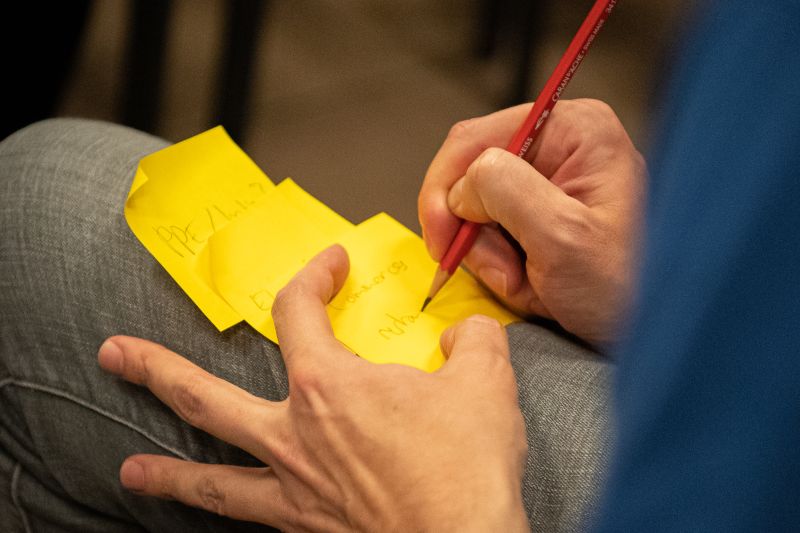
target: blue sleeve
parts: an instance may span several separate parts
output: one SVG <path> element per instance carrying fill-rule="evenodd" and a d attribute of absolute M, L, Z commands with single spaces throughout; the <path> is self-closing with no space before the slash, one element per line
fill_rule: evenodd
<path fill-rule="evenodd" d="M 683 57 L 675 74 L 659 145 L 652 161 L 645 248 L 637 304 L 620 352 L 615 390 L 616 444 L 596 528 L 597 532 L 784 531 L 800 529 L 800 52 L 800 3 L 794 1 L 718 1 L 685 44 Z"/>

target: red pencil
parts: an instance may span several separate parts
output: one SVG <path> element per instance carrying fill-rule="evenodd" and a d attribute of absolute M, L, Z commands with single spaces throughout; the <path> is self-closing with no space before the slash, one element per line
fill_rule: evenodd
<path fill-rule="evenodd" d="M 618 0 L 597 0 L 584 21 L 539 95 L 526 119 L 515 134 L 507 148 L 508 151 L 524 157 L 568 84 L 587 53 L 589 48 L 615 6 Z M 480 230 L 480 224 L 464 220 L 440 263 L 435 275 L 428 295 L 422 307 L 422 312 L 433 298 L 450 278 L 472 246 Z"/>

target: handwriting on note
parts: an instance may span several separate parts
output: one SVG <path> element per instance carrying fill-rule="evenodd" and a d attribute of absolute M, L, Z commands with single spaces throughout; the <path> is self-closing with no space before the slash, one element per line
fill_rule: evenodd
<path fill-rule="evenodd" d="M 230 139 L 222 128 L 215 128 L 141 159 L 125 204 L 125 217 L 131 230 L 148 250 L 161 264 L 219 330 L 224 330 L 243 319 L 216 290 L 208 265 L 209 258 L 205 248 L 213 234 L 251 208 L 275 186 L 262 171 Z"/>
<path fill-rule="evenodd" d="M 212 204 L 204 206 L 187 223 L 160 225 L 153 228 L 157 236 L 175 253 L 182 258 L 187 254 L 194 256 L 198 253 L 214 233 L 255 205 L 266 192 L 264 184 L 260 182 L 252 182 L 226 199 L 222 199 Z"/>
<path fill-rule="evenodd" d="M 462 271 L 451 280 L 443 294 L 442 304 L 419 312 L 436 267 L 420 238 L 386 214 L 381 213 L 361 223 L 353 230 L 343 235 L 340 241 L 349 254 L 351 265 L 350 275 L 339 293 L 328 306 L 328 313 L 337 337 L 359 355 L 374 362 L 408 364 L 427 371 L 436 370 L 445 360 L 439 348 L 439 336 L 448 326 L 476 312 L 492 316 L 507 324 L 515 317 L 492 300 L 472 277 Z M 468 305 L 459 305 L 458 293 L 468 294 L 470 298 Z"/>
<path fill-rule="evenodd" d="M 340 293 L 330 305 L 330 307 L 339 311 L 344 311 L 350 305 L 354 304 L 366 293 L 385 282 L 389 277 L 398 275 L 408 270 L 406 263 L 401 260 L 395 260 L 384 269 L 380 271 L 366 282 L 361 284 L 359 287 L 346 293 Z"/>
<path fill-rule="evenodd" d="M 139 164 L 125 207 L 125 216 L 132 231 L 220 331 L 244 319 L 257 331 L 275 342 L 279 341 L 271 315 L 275 295 L 310 258 L 329 245 L 339 242 L 348 252 L 351 268 L 343 287 L 326 308 L 335 337 L 352 352 L 375 363 L 397 363 L 432 372 L 445 362 L 439 348 L 439 337 L 445 328 L 474 313 L 483 313 L 507 324 L 517 318 L 491 299 L 470 275 L 459 270 L 424 314 L 419 311 L 435 267 L 419 237 L 382 212 L 355 227 L 288 179 L 275 186 L 219 127 L 145 157 Z"/>
<path fill-rule="evenodd" d="M 406 331 L 419 317 L 420 313 L 412 315 L 402 315 L 398 317 L 389 313 L 385 313 L 386 317 L 391 320 L 391 324 L 387 327 L 381 328 L 378 330 L 378 334 L 385 339 L 389 340 L 394 337 L 403 335 Z"/>

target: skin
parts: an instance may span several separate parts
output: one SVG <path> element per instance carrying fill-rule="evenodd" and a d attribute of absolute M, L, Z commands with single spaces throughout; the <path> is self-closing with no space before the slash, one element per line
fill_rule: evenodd
<path fill-rule="evenodd" d="M 505 147 L 532 107 L 526 104 L 454 125 L 429 168 L 417 202 L 424 240 L 432 257 L 439 262 L 453 238 L 462 219 L 485 223 L 464 264 L 503 302 L 524 315 L 535 315 L 556 320 L 567 330 L 597 346 L 612 341 L 630 301 L 646 173 L 644 161 L 612 110 L 604 103 L 593 100 L 560 101 L 527 154 L 530 164 L 498 147 Z M 497 227 L 499 222 L 527 253 L 524 260 Z"/>
<path fill-rule="evenodd" d="M 312 260 L 278 295 L 273 312 L 290 385 L 290 396 L 282 402 L 267 402 L 213 376 L 166 348 L 142 339 L 119 336 L 107 339 L 97 355 L 102 368 L 131 382 L 145 386 L 188 423 L 245 450 L 270 466 L 259 468 L 196 464 L 162 456 L 138 455 L 126 459 L 119 472 L 122 485 L 141 494 L 173 499 L 234 518 L 270 524 L 286 531 L 527 531 L 528 525 L 521 499 L 521 482 L 527 447 L 505 330 L 491 318 L 475 316 L 443 332 L 440 345 L 449 361 L 432 375 L 398 365 L 374 365 L 354 356 L 335 340 L 324 307 L 343 285 L 349 266 L 345 250 L 335 245 Z M 465 263 L 498 297 L 519 312 L 554 319 L 571 332 L 598 345 L 612 340 L 630 299 L 646 170 L 642 159 L 609 106 L 593 100 L 560 101 L 529 153 L 530 164 L 498 148 L 506 145 L 531 108 L 527 104 L 455 125 L 429 168 L 417 202 L 425 241 L 433 258 L 440 260 L 463 218 L 485 224 Z M 500 223 L 525 250 L 524 259 L 498 229 Z"/>
<path fill-rule="evenodd" d="M 521 498 L 521 482 L 527 447 L 505 332 L 497 321 L 478 315 L 447 330 L 440 341 L 448 362 L 433 375 L 399 365 L 374 365 L 351 354 L 334 337 L 324 308 L 345 281 L 349 266 L 344 249 L 335 245 L 312 260 L 277 296 L 274 316 L 289 380 L 290 396 L 282 402 L 268 402 L 213 376 L 167 348 L 145 340 L 120 336 L 108 339 L 98 352 L 100 367 L 131 382 L 145 386 L 187 422 L 249 452 L 270 467 L 256 468 L 197 464 L 162 456 L 138 455 L 128 458 L 119 470 L 122 485 L 141 494 L 173 499 L 227 516 L 272 525 L 286 531 L 527 531 L 528 525 Z"/>

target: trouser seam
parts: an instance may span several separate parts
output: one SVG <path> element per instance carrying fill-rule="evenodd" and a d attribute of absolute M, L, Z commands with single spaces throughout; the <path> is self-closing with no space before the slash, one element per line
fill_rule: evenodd
<path fill-rule="evenodd" d="M 20 517 L 25 533 L 33 533 L 28 520 L 27 514 L 21 504 L 18 494 L 19 479 L 21 472 L 21 465 L 18 461 L 15 465 L 12 476 L 10 489 L 12 502 L 20 516 Z M 0 382 L 0 386 L 4 385 Z"/>
<path fill-rule="evenodd" d="M 52 395 L 72 402 L 106 418 L 118 423 L 139 434 L 157 446 L 174 455 L 180 458 L 188 461 L 192 461 L 191 457 L 185 453 L 165 443 L 144 429 L 131 422 L 71 393 L 56 388 L 27 381 L 16 380 L 15 378 L 8 378 L 0 381 L 0 388 L 11 385 L 21 388 Z"/>

